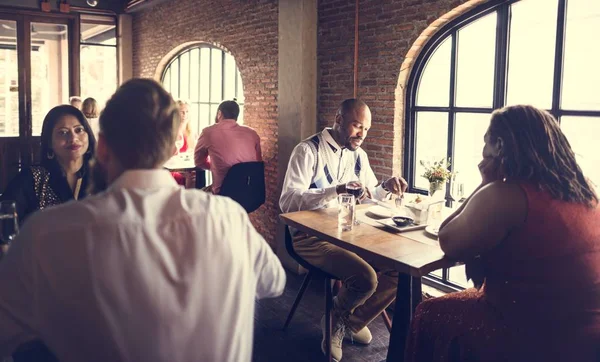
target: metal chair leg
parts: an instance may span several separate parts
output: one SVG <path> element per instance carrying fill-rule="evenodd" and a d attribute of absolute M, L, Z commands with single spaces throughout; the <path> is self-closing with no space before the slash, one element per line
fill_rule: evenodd
<path fill-rule="evenodd" d="M 313 274 L 310 270 L 305 277 L 301 286 L 299 290 L 296 298 L 288 315 L 282 330 L 284 330 L 287 328 L 291 321 L 300 302 L 312 278 Z"/>
<path fill-rule="evenodd" d="M 331 278 L 325 278 L 325 292 L 326 296 L 325 301 L 325 325 L 326 329 L 325 342 L 325 353 L 326 361 L 331 362 L 333 361 L 331 353 L 331 345 L 332 323 L 332 318 L 333 298 L 332 293 Z"/>

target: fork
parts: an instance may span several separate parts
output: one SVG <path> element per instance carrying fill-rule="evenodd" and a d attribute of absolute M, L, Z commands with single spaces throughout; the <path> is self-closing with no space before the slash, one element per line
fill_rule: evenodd
<path fill-rule="evenodd" d="M 400 208 L 404 205 L 403 204 L 404 195 L 402 194 L 398 196 L 396 196 L 395 200 L 395 204 L 396 208 Z"/>
<path fill-rule="evenodd" d="M 395 195 L 390 192 L 388 192 L 386 196 L 386 198 L 391 195 L 391 197 L 396 196 L 394 202 L 395 200 L 395 207 L 397 208 L 401 208 L 403 205 L 403 200 L 404 196 L 403 192 L 401 195 Z M 382 176 L 380 185 L 381 183 L 382 185 L 385 181 L 383 177 L 384 176 Z"/>

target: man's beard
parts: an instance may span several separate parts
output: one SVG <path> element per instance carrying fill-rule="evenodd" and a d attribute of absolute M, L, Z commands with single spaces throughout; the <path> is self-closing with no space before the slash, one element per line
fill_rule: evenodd
<path fill-rule="evenodd" d="M 94 159 L 90 161 L 89 170 L 90 168 L 90 180 L 88 190 L 88 195 L 96 194 L 105 191 L 108 187 L 107 178 L 107 174 L 106 169 Z"/>
<path fill-rule="evenodd" d="M 360 137 L 348 137 L 345 143 L 345 148 L 351 151 L 356 151 L 362 144 L 362 143 L 357 146 L 356 146 L 351 142 L 355 140 L 359 141 L 362 140 Z"/>

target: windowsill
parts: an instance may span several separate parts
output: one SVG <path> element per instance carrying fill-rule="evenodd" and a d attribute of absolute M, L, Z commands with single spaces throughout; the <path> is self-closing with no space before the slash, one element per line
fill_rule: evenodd
<path fill-rule="evenodd" d="M 448 293 L 428 285 L 423 284 L 422 287 L 422 291 L 434 297 L 440 297 L 445 295 L 448 294 Z"/>

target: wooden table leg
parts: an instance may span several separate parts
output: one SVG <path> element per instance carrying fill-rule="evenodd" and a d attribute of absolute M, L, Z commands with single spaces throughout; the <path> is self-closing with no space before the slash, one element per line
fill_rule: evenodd
<path fill-rule="evenodd" d="M 422 297 L 421 292 L 421 278 L 399 273 L 395 307 L 391 331 L 387 357 L 386 362 L 404 362 L 404 352 L 409 328 L 413 313 L 416 307 L 420 302 Z"/>

